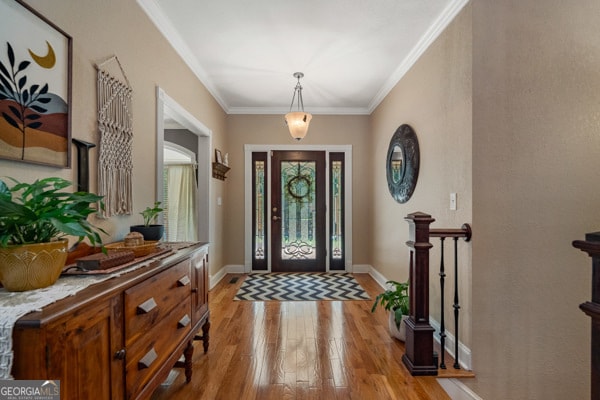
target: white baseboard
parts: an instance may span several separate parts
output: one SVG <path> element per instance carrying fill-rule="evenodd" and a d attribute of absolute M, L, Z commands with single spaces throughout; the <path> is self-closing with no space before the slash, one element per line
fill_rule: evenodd
<path fill-rule="evenodd" d="M 369 273 L 372 268 L 372 266 L 368 265 L 362 265 L 356 264 L 358 265 L 352 265 L 352 273 Z M 345 271 L 340 271 L 343 272 L 347 272 Z"/>
<path fill-rule="evenodd" d="M 245 273 L 244 265 L 226 265 L 219 270 L 216 274 L 209 277 L 209 290 L 214 288 L 228 273 L 241 274 Z"/>
<path fill-rule="evenodd" d="M 369 271 L 369 275 L 378 283 L 380 287 L 384 290 L 386 289 L 386 282 L 390 279 L 388 279 L 371 266 L 371 267 Z"/>
<path fill-rule="evenodd" d="M 437 381 L 442 387 L 446 392 L 452 400 L 484 400 L 480 397 L 462 382 L 460 380 L 452 378 L 438 378 Z"/>
<path fill-rule="evenodd" d="M 215 276 L 215 277 L 219 276 L 221 278 L 218 280 L 222 279 L 221 274 L 234 273 L 269 273 L 270 271 L 257 270 L 255 271 L 246 271 L 245 265 L 225 265 Z M 368 273 L 370 274 L 373 269 L 372 265 L 352 265 L 350 272 L 355 273 Z M 346 270 L 331 270 L 327 272 L 334 273 L 346 273 Z"/>
<path fill-rule="evenodd" d="M 468 370 L 472 370 L 471 357 L 471 352 L 469 348 L 459 341 L 458 346 L 458 352 L 459 350 L 458 358 L 459 364 L 462 369 Z M 446 331 L 446 338 L 445 340 L 446 350 L 451 356 L 455 358 L 455 347 L 456 339 L 452 333 Z M 440 345 L 440 323 L 433 318 L 430 317 L 429 321 L 431 326 L 434 328 L 434 340 Z"/>
<path fill-rule="evenodd" d="M 472 370 L 471 357 L 471 352 L 469 348 L 459 341 L 459 363 L 463 369 Z M 389 280 L 373 267 L 371 267 L 369 273 L 378 284 L 384 289 L 386 288 L 385 282 Z M 447 331 L 446 334 L 446 348 L 449 354 L 455 357 L 454 351 L 455 345 L 455 339 L 454 335 Z M 430 317 L 430 324 L 435 329 L 434 338 L 439 345 L 440 341 L 439 333 L 440 331 L 440 323 L 434 319 Z"/>
<path fill-rule="evenodd" d="M 245 269 L 244 265 L 226 265 L 224 268 L 227 272 L 228 273 L 242 274 L 245 273 Z"/>
<path fill-rule="evenodd" d="M 209 278 L 209 290 L 211 290 L 224 278 L 226 274 L 226 270 L 225 268 L 221 268 L 215 275 L 211 275 Z"/>

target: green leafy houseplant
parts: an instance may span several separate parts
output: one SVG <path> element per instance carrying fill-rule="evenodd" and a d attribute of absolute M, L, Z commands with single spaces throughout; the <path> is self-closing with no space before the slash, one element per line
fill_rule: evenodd
<path fill-rule="evenodd" d="M 77 236 L 81 242 L 85 237 L 94 245 L 101 242 L 100 233 L 107 233 L 87 221 L 88 216 L 96 211 L 92 204 L 99 202 L 102 207 L 101 196 L 85 192 L 73 192 L 62 191 L 72 183 L 61 178 L 53 177 L 37 180 L 32 183 L 23 183 L 11 178 L 14 185 L 10 188 L 4 180 L 0 180 L 0 280 L 7 291 L 27 291 L 46 287 L 54 284 L 59 277 L 66 262 L 68 250 L 68 241 L 64 236 Z"/>
<path fill-rule="evenodd" d="M 161 240 L 164 234 L 164 225 L 157 224 L 153 224 L 156 220 L 159 213 L 163 211 L 163 208 L 160 207 L 161 201 L 156 201 L 152 207 L 148 207 L 143 211 L 139 213 L 143 216 L 144 221 L 144 225 L 134 225 L 130 226 L 130 232 L 138 232 L 142 234 L 145 241 L 157 241 Z"/>
<path fill-rule="evenodd" d="M 163 208 L 160 207 L 161 202 L 160 201 L 156 201 L 153 207 L 148 207 L 143 211 L 140 214 L 143 216 L 144 220 L 144 225 L 145 227 L 149 227 L 151 223 L 155 222 L 157 218 L 159 213 L 163 211 Z"/>
<path fill-rule="evenodd" d="M 38 180 L 32 183 L 22 183 L 12 178 L 8 178 L 15 184 L 10 188 L 4 181 L 0 179 L 0 247 L 15 245 L 49 242 L 69 235 L 78 237 L 80 241 L 87 238 L 92 245 L 101 244 L 100 232 L 106 234 L 104 230 L 93 225 L 87 220 L 88 216 L 98 211 L 90 205 L 101 202 L 102 196 L 86 192 L 70 192 L 62 191 L 72 183 L 57 176 Z"/>
<path fill-rule="evenodd" d="M 402 321 L 402 316 L 409 315 L 409 295 L 408 290 L 409 286 L 408 282 L 401 283 L 393 280 L 390 280 L 386 282 L 388 289 L 376 296 L 374 303 L 371 310 L 374 313 L 378 305 L 381 305 L 385 310 L 394 312 L 394 320 L 398 329 Z"/>

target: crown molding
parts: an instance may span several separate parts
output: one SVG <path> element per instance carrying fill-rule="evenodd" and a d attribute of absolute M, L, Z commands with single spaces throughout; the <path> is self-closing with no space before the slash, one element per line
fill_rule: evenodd
<path fill-rule="evenodd" d="M 212 83 L 207 73 L 202 67 L 190 49 L 168 19 L 166 19 L 162 10 L 155 0 L 137 0 L 138 4 L 151 20 L 177 53 L 224 110 L 227 112 L 227 106 L 217 90 Z"/>
<path fill-rule="evenodd" d="M 411 51 L 382 87 L 372 100 L 368 108 L 370 115 L 404 76 L 435 40 L 446 28 L 470 0 L 454 0 L 447 6 L 436 20 L 424 34 Z"/>
<path fill-rule="evenodd" d="M 314 115 L 370 115 L 369 109 L 356 107 L 357 108 L 329 107 L 312 107 L 305 110 L 305 111 Z M 252 114 L 284 115 L 290 111 L 289 108 L 275 107 L 229 107 L 227 113 L 230 114 Z"/>

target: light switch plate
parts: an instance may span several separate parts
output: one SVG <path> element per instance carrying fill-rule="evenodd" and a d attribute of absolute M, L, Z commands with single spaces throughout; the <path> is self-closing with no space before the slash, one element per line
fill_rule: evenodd
<path fill-rule="evenodd" d="M 450 193 L 450 210 L 457 210 L 457 193 Z"/>

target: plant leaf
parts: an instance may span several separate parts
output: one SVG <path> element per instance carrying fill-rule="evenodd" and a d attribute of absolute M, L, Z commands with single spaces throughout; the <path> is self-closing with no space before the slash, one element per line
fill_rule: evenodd
<path fill-rule="evenodd" d="M 33 96 L 38 89 L 39 89 L 39 85 L 35 84 L 30 87 L 30 92 L 32 96 Z"/>
<path fill-rule="evenodd" d="M 23 71 L 25 69 L 29 66 L 31 62 L 26 60 L 24 61 L 23 61 L 19 64 L 17 72 Z"/>
<path fill-rule="evenodd" d="M 8 200 L 12 197 L 11 195 L 11 191 L 3 180 L 0 180 L 0 198 L 3 198 Z"/>
<path fill-rule="evenodd" d="M 9 199 L 5 199 L 4 194 L 0 199 L 0 213 L 3 217 L 20 218 L 37 219 L 36 214 L 26 207 L 22 205 L 13 202 Z"/>
<path fill-rule="evenodd" d="M 2 82 L 2 85 L 5 86 L 6 89 L 5 90 L 7 94 L 11 94 L 10 93 L 12 90 L 12 86 L 10 82 L 1 75 L 0 76 L 0 82 Z"/>
<path fill-rule="evenodd" d="M 8 70 L 0 60 L 0 72 L 4 75 L 9 79 L 11 78 L 11 76 L 8 71 Z"/>
<path fill-rule="evenodd" d="M 35 129 L 39 128 L 42 124 L 41 122 L 33 122 L 31 123 L 26 125 L 28 128 Z"/>
<path fill-rule="evenodd" d="M 28 102 L 29 98 L 29 94 L 28 90 L 24 90 L 23 93 L 23 103 L 26 104 Z"/>
<path fill-rule="evenodd" d="M 36 120 L 42 117 L 38 114 L 33 113 L 35 114 L 30 114 L 25 117 L 25 119 L 30 120 Z"/>
<path fill-rule="evenodd" d="M 70 222 L 64 223 L 59 220 L 55 218 L 51 218 L 51 222 L 58 230 L 66 233 L 73 236 L 87 236 L 87 231 L 83 228 L 81 224 L 77 222 Z"/>
<path fill-rule="evenodd" d="M 18 87 L 20 91 L 25 85 L 27 81 L 27 76 L 23 76 L 23 77 L 19 79 L 18 83 Z"/>
<path fill-rule="evenodd" d="M 31 105 L 30 108 L 38 112 L 39 113 L 44 113 L 48 110 L 40 106 L 35 105 Z"/>
<path fill-rule="evenodd" d="M 15 63 L 15 59 L 14 52 L 11 45 L 7 42 L 8 49 L 7 51 L 9 60 L 11 67 L 15 68 L 14 67 Z"/>
<path fill-rule="evenodd" d="M 42 94 L 46 94 L 48 91 L 48 84 L 46 83 L 42 88 L 40 91 L 40 95 Z"/>
<path fill-rule="evenodd" d="M 402 322 L 402 318 L 404 314 L 402 312 L 401 308 L 398 308 L 394 310 L 394 317 L 397 328 L 399 329 Z"/>
<path fill-rule="evenodd" d="M 51 98 L 47 97 L 43 97 L 45 98 L 39 98 L 35 101 L 37 101 L 41 103 L 46 104 L 50 102 L 51 100 Z"/>
<path fill-rule="evenodd" d="M 2 114 L 4 118 L 9 124 L 18 129 L 20 129 L 20 128 L 17 122 L 12 119 L 9 115 L 4 112 Z"/>
<path fill-rule="evenodd" d="M 17 119 L 21 120 L 23 119 L 20 111 L 15 106 L 9 105 L 9 108 L 17 118 Z"/>

